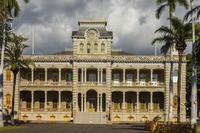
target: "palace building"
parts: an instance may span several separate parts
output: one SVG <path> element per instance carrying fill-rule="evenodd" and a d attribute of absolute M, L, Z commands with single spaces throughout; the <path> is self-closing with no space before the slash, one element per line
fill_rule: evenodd
<path fill-rule="evenodd" d="M 132 122 L 143 122 L 158 117 L 163 121 L 167 121 L 169 112 L 169 90 L 170 68 L 170 62 L 174 62 L 174 73 L 173 80 L 174 84 L 173 109 L 172 116 L 174 120 L 177 118 L 176 112 L 177 108 L 177 75 L 178 55 L 170 56 L 152 56 L 136 55 L 112 48 L 113 36 L 112 31 L 107 31 L 106 27 L 108 23 L 104 20 L 82 20 L 78 22 L 79 29 L 72 32 L 72 49 L 67 49 L 62 52 L 45 55 L 24 55 L 23 58 L 30 58 L 35 62 L 35 66 L 28 69 L 23 70 L 18 74 L 15 97 L 15 118 L 24 121 L 56 121 L 65 122 L 72 121 L 75 123 L 99 123 Z M 4 108 L 11 109 L 12 87 L 13 77 L 8 67 L 4 72 Z M 186 97 L 186 59 L 184 56 L 182 67 L 181 110 L 181 121 L 186 121 L 186 111 L 185 107 Z"/>

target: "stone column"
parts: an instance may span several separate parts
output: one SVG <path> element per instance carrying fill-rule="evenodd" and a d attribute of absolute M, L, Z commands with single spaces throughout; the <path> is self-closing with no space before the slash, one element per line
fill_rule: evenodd
<path fill-rule="evenodd" d="M 97 72 L 98 70 L 97 79 L 98 85 L 99 83 L 99 79 L 100 73 L 100 69 L 98 68 Z"/>
<path fill-rule="evenodd" d="M 103 98 L 102 100 L 102 94 L 100 94 L 100 112 L 102 112 L 102 104 L 103 100 L 102 102 Z"/>
<path fill-rule="evenodd" d="M 31 68 L 31 81 L 33 85 L 34 82 L 34 68 Z"/>
<path fill-rule="evenodd" d="M 140 109 L 140 106 L 139 103 L 140 105 L 139 100 L 139 92 L 137 92 L 137 111 L 141 110 Z"/>
<path fill-rule="evenodd" d="M 48 70 L 49 69 L 45 68 L 45 83 L 47 83 L 47 76 Z"/>
<path fill-rule="evenodd" d="M 140 73 L 140 69 L 137 69 L 137 83 L 139 83 Z"/>
<path fill-rule="evenodd" d="M 84 74 L 85 78 L 85 84 L 87 81 L 87 68 L 85 68 L 85 76 Z"/>
<path fill-rule="evenodd" d="M 150 107 L 151 105 L 150 110 L 153 111 L 153 92 L 150 92 Z"/>
<path fill-rule="evenodd" d="M 85 113 L 87 109 L 86 104 L 86 92 L 84 95 L 84 111 Z"/>
<path fill-rule="evenodd" d="M 123 82 L 125 85 L 126 79 L 126 69 L 123 69 Z"/>
<path fill-rule="evenodd" d="M 103 68 L 101 68 L 101 83 L 103 83 Z"/>
<path fill-rule="evenodd" d="M 81 83 L 83 83 L 84 82 L 83 77 L 83 68 L 81 68 Z"/>
<path fill-rule="evenodd" d="M 123 101 L 122 108 L 123 112 L 125 112 L 125 108 L 126 110 L 125 105 L 125 92 L 123 92 Z"/>
<path fill-rule="evenodd" d="M 61 83 L 61 68 L 57 69 L 59 70 L 59 78 L 58 82 Z"/>
<path fill-rule="evenodd" d="M 58 91 L 58 110 L 61 111 L 61 91 Z"/>
<path fill-rule="evenodd" d="M 44 108 L 47 112 L 47 91 L 45 91 L 45 99 Z"/>
<path fill-rule="evenodd" d="M 99 112 L 99 92 L 97 95 L 97 112 Z"/>
<path fill-rule="evenodd" d="M 83 106 L 84 96 L 81 92 L 81 112 L 83 112 Z"/>
<path fill-rule="evenodd" d="M 153 80 L 153 69 L 151 69 L 150 80 L 151 84 Z"/>
<path fill-rule="evenodd" d="M 34 91 L 31 91 L 31 111 L 34 111 Z"/>

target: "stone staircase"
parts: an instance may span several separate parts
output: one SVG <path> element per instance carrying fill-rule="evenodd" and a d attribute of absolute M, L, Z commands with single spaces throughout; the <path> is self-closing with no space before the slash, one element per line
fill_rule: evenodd
<path fill-rule="evenodd" d="M 77 113 L 76 114 L 74 119 L 74 123 L 89 124 L 106 124 L 106 118 L 107 120 L 106 115 L 106 113 L 104 112 L 79 112 Z"/>

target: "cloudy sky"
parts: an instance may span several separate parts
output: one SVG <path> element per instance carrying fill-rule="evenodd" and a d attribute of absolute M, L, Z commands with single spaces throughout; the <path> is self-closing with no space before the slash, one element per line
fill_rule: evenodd
<path fill-rule="evenodd" d="M 167 12 L 163 14 L 160 20 L 155 19 L 155 11 L 157 7 L 154 0 L 30 0 L 30 4 L 25 4 L 20 0 L 19 0 L 21 7 L 21 13 L 19 17 L 14 20 L 13 29 L 18 33 L 23 35 L 30 39 L 27 43 L 31 46 L 24 52 L 27 54 L 31 54 L 32 31 L 33 28 L 35 32 L 35 54 L 46 54 L 54 52 L 62 51 L 66 48 L 72 48 L 71 32 L 78 29 L 78 20 L 83 19 L 104 19 L 108 21 L 108 25 L 107 29 L 113 31 L 114 35 L 113 48 L 121 48 L 122 50 L 136 54 L 154 54 L 154 48 L 151 44 L 152 39 L 155 37 L 154 32 L 158 27 L 164 24 L 169 24 L 166 20 L 167 16 Z M 185 12 L 182 7 L 178 7 L 177 10 L 176 15 L 182 17 Z M 159 47 L 157 50 L 159 54 L 160 52 Z M 187 50 L 188 53 L 190 51 L 190 47 Z"/>

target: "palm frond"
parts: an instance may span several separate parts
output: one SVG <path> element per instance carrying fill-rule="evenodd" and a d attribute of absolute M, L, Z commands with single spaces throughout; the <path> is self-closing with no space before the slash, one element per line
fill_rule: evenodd
<path fill-rule="evenodd" d="M 186 9 L 190 8 L 189 7 L 189 4 L 187 0 L 178 0 L 178 3 Z"/>
<path fill-rule="evenodd" d="M 200 14 L 200 5 L 198 6 L 197 6 L 191 10 L 187 12 L 185 16 L 184 15 L 184 20 L 188 20 L 189 16 L 190 18 L 193 12 L 194 14 L 196 11 L 197 14 L 197 18 L 199 18 Z"/>
<path fill-rule="evenodd" d="M 164 4 L 163 4 L 156 10 L 156 14 L 155 15 L 157 19 L 159 19 L 162 13 L 166 7 L 167 6 L 169 5 L 166 3 Z"/>

